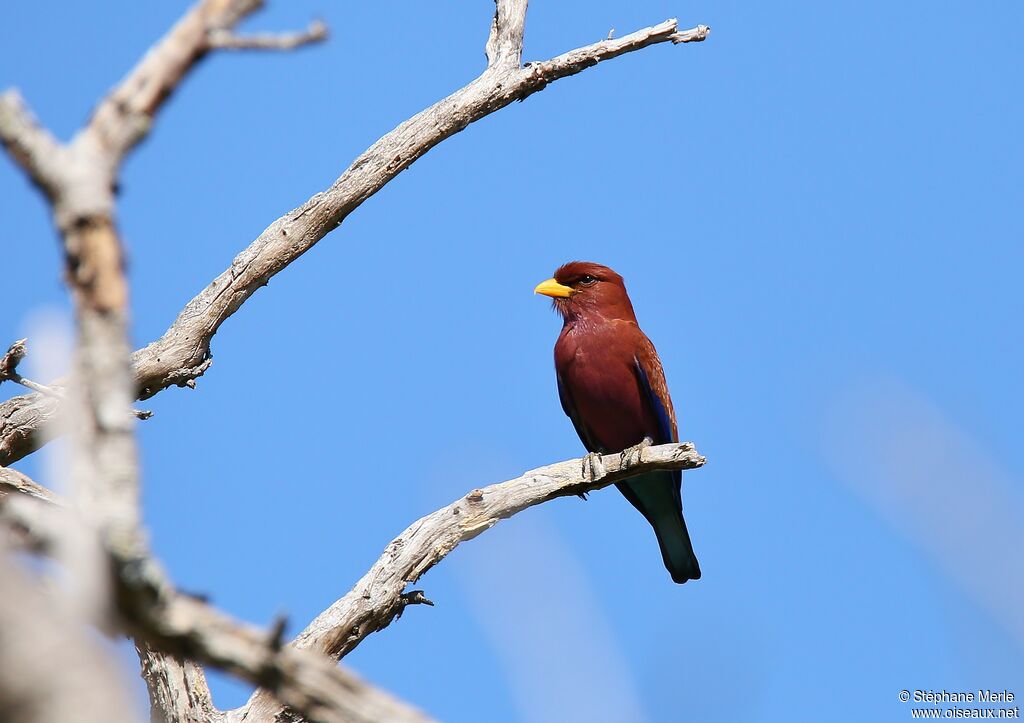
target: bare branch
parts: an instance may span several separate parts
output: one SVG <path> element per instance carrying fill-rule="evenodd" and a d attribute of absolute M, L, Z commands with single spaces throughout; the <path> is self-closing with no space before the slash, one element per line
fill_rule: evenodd
<path fill-rule="evenodd" d="M 131 590 L 123 610 L 136 632 L 155 648 L 180 657 L 208 663 L 272 691 L 269 695 L 308 720 L 332 723 L 366 723 L 387 718 L 377 717 L 381 709 L 367 709 L 365 698 L 377 693 L 373 689 L 353 687 L 352 678 L 328 659 L 315 652 L 281 645 L 274 634 L 240 624 L 201 601 L 175 593 L 160 593 L 158 603 L 145 598 L 153 592 L 143 586 Z M 418 714 L 409 720 L 426 721 L 426 716 Z"/>
<path fill-rule="evenodd" d="M 12 89 L 0 94 L 0 142 L 16 162 L 22 167 L 36 185 L 48 196 L 52 198 L 55 191 L 62 155 L 60 143 L 45 129 L 39 124 L 16 89 Z"/>
<path fill-rule="evenodd" d="M 136 641 L 135 647 L 140 660 L 142 676 L 146 683 L 151 703 L 153 723 L 220 723 L 226 716 L 214 706 L 205 675 L 201 667 L 190 661 L 183 661 L 153 648 L 144 642 Z"/>
<path fill-rule="evenodd" d="M 57 538 L 61 520 L 59 515 L 54 514 L 54 509 L 63 506 L 63 502 L 52 492 L 20 472 L 9 468 L 0 467 L 0 533 L 7 533 L 0 537 L 0 555 L 5 548 L 27 551 L 38 554 L 52 554 L 54 542 Z"/>
<path fill-rule="evenodd" d="M 0 360 L 0 383 L 15 376 L 17 367 L 27 354 L 26 339 L 21 339 L 11 344 L 8 350 Z"/>
<path fill-rule="evenodd" d="M 133 393 L 127 334 L 128 286 L 123 270 L 122 249 L 113 219 L 113 180 L 123 156 L 144 136 L 159 105 L 207 48 L 210 33 L 228 28 L 261 3 L 247 0 L 205 0 L 196 5 L 99 106 L 87 126 L 68 147 L 45 147 L 47 139 L 12 95 L 3 109 L 3 123 L 11 141 L 4 143 L 33 162 L 25 164 L 48 192 L 64 242 L 68 284 L 74 298 L 79 335 L 71 403 L 75 418 L 72 453 L 76 493 L 67 526 L 85 534 L 79 542 L 88 547 L 94 537 L 108 560 L 114 584 L 93 589 L 105 595 L 95 622 L 105 623 L 117 617 L 144 640 L 165 650 L 217 664 L 275 692 L 283 702 L 314 721 L 359 721 L 348 708 L 346 681 L 333 663 L 314 654 L 290 648 L 282 650 L 279 641 L 239 625 L 208 606 L 176 593 L 149 552 L 140 514 L 136 447 L 128 409 Z M 34 153 L 64 154 L 62 172 L 52 178 L 37 172 L 43 166 L 29 157 Z M 15 369 L 26 350 L 20 342 L 1 359 L 5 379 L 19 379 Z M 102 580 L 106 571 L 89 568 L 82 571 Z M 24 480 L 15 478 L 13 483 L 25 488 Z"/>
<path fill-rule="evenodd" d="M 412 602 L 428 602 L 419 590 L 405 593 L 405 589 L 462 543 L 475 537 L 500 521 L 526 509 L 558 497 L 571 496 L 596 490 L 647 471 L 695 469 L 705 465 L 705 458 L 697 453 L 692 443 L 654 445 L 643 444 L 620 453 L 601 456 L 597 462 L 589 457 L 570 460 L 529 471 L 517 478 L 472 491 L 449 505 L 414 522 L 385 548 L 384 553 L 351 591 L 318 616 L 292 643 L 298 649 L 313 649 L 337 660 L 349 653 L 369 635 L 384 628 Z M 276 704 L 262 691 L 256 691 L 246 709 L 259 720 L 272 717 Z"/>
<path fill-rule="evenodd" d="M 270 50 L 283 51 L 295 49 L 307 45 L 325 41 L 328 37 L 327 25 L 319 21 L 313 21 L 306 30 L 292 33 L 267 33 L 247 35 L 240 35 L 223 29 L 212 31 L 208 38 L 208 44 L 211 48 L 231 50 Z"/>
<path fill-rule="evenodd" d="M 371 721 L 391 723 L 431 723 L 434 719 L 391 694 L 374 686 L 348 670 L 341 668 L 337 668 L 347 680 L 350 705 L 356 711 L 351 721 Z M 233 723 L 301 723 L 305 720 L 300 716 L 295 715 L 293 711 L 275 709 L 274 718 L 260 718 L 256 712 L 246 707 L 229 712 L 227 720 Z"/>
<path fill-rule="evenodd" d="M 38 393 L 60 400 L 64 399 L 65 395 L 62 390 L 35 382 L 19 374 L 16 370 L 17 366 L 27 354 L 26 339 L 21 339 L 12 344 L 8 351 L 0 361 L 0 383 L 7 380 L 12 381 Z M 140 410 L 132 408 L 130 412 L 136 419 L 145 420 L 153 417 L 153 412 L 149 410 Z"/>
<path fill-rule="evenodd" d="M 378 720 L 385 709 L 377 706 L 367 718 L 365 700 L 353 694 L 353 681 L 329 660 L 311 652 L 281 647 L 280 631 L 269 636 L 239 624 L 204 603 L 177 593 L 149 552 L 140 514 L 136 451 L 128 404 L 134 396 L 127 341 L 128 289 L 123 267 L 121 243 L 113 220 L 113 188 L 117 170 L 126 153 L 146 135 L 156 111 L 188 71 L 239 19 L 261 5 L 259 0 L 201 0 L 98 107 L 88 124 L 68 146 L 60 146 L 36 125 L 16 94 L 7 94 L 0 109 L 3 141 L 49 195 L 64 243 L 68 283 L 75 303 L 79 339 L 69 405 L 75 413 L 72 462 L 77 494 L 64 515 L 65 528 L 81 533 L 83 544 L 91 547 L 93 539 L 109 561 L 94 577 L 104 581 L 111 571 L 106 614 L 95 619 L 102 624 L 115 618 L 143 640 L 147 679 L 160 712 L 187 717 L 198 709 L 209 716 L 215 714 L 202 675 L 194 666 L 175 666 L 147 646 L 220 666 L 272 691 L 284 703 L 311 720 L 345 722 Z M 0 512 L 13 527 L 21 527 L 41 550 L 67 541 L 50 522 L 52 509 L 7 504 Z M 26 351 L 22 341 L 0 359 L 4 378 L 27 383 L 15 370 Z M 38 492 L 18 475 L 4 473 L 5 484 L 18 492 Z M 325 37 L 325 28 L 319 23 L 302 38 L 275 42 L 300 44 Z M 40 391 L 58 401 L 64 394 L 36 384 Z M 49 161 L 59 162 L 59 173 L 45 173 Z M 184 703 L 177 682 L 189 684 Z"/>
<path fill-rule="evenodd" d="M 692 442 L 641 448 L 633 455 L 625 453 L 601 456 L 599 465 L 588 466 L 587 458 L 570 460 L 530 471 L 515 479 L 472 491 L 464 497 L 412 524 L 386 548 L 385 553 L 351 592 L 318 617 L 295 640 L 296 647 L 316 649 L 335 658 L 342 657 L 356 647 L 369 634 L 386 626 L 403 605 L 402 594 L 407 584 L 412 584 L 463 541 L 472 539 L 501 520 L 528 508 L 555 498 L 594 491 L 626 478 L 648 471 L 700 468 L 706 460 L 696 452 Z"/>
<path fill-rule="evenodd" d="M 488 61 L 488 67 L 518 68 L 521 63 L 528 0 L 495 0 L 495 13 L 485 50 Z"/>
<path fill-rule="evenodd" d="M 0 96 L 0 141 L 54 204 L 54 214 L 58 227 L 66 237 L 73 226 L 112 219 L 116 181 L 120 165 L 129 151 L 149 133 L 156 113 L 190 70 L 216 45 L 210 40 L 228 32 L 242 19 L 260 7 L 263 0 L 200 0 L 182 18 L 143 58 L 129 74 L 99 103 L 88 123 L 67 145 L 62 145 L 37 124 L 18 93 L 12 89 Z M 291 36 L 292 47 L 326 37 L 326 31 L 322 24 L 315 24 L 302 36 Z M 86 270 L 104 274 L 106 265 L 87 263 Z M 75 249 L 68 247 L 69 261 L 76 261 Z M 81 256 L 87 262 L 94 260 L 86 253 Z M 282 49 L 288 47 L 287 42 L 277 44 Z M 111 261 L 121 260 L 118 253 Z"/>
<path fill-rule="evenodd" d="M 8 467 L 0 467 L 0 501 L 12 494 L 22 494 L 49 502 L 55 502 L 55 496 L 46 488 L 30 479 L 27 475 Z"/>
<path fill-rule="evenodd" d="M 704 25 L 699 25 L 694 28 L 687 30 L 677 32 L 672 35 L 670 39 L 674 44 L 694 42 L 702 42 L 707 38 L 711 31 L 710 26 Z"/>
<path fill-rule="evenodd" d="M 239 623 L 204 602 L 172 590 L 153 559 L 139 559 L 122 568 L 115 582 L 119 611 L 134 637 L 154 710 L 161 713 L 160 721 L 221 721 L 227 715 L 213 707 L 203 670 L 191 659 L 206 662 L 273 691 L 279 699 L 310 720 L 352 723 L 386 720 L 402 723 L 426 723 L 433 720 L 413 707 L 363 681 L 313 651 L 303 651 L 281 645 L 283 627 L 278 621 L 269 632 Z M 0 468 L 0 523 L 13 534 L 16 545 L 45 555 L 53 551 L 72 527 L 81 527 L 82 520 L 52 493 L 11 469 Z M 407 601 L 429 604 L 424 598 Z"/>
<path fill-rule="evenodd" d="M 404 703 L 362 681 L 316 652 L 282 645 L 280 627 L 265 631 L 236 621 L 201 600 L 173 591 L 155 559 L 142 558 L 120 563 L 114 582 L 118 611 L 128 632 L 135 638 L 148 687 L 157 697 L 150 698 L 165 714 L 183 716 L 181 720 L 207 720 L 201 717 L 187 718 L 186 710 L 214 710 L 201 668 L 175 659 L 193 660 L 212 665 L 269 690 L 273 696 L 306 720 L 336 723 L 368 723 L 382 719 L 426 723 L 430 718 Z M 4 500 L 0 508 L 0 523 L 17 533 L 19 545 L 42 553 L 55 549 L 69 528 L 83 525 L 75 509 L 54 506 L 34 497 L 20 496 Z M 30 496 L 35 490 L 19 487 L 18 491 Z"/>
<path fill-rule="evenodd" d="M 168 654 L 156 650 L 144 643 L 137 643 L 136 647 L 142 666 L 143 676 L 147 684 L 153 709 L 152 720 L 156 723 L 219 723 L 243 720 L 241 711 L 221 712 L 213 705 L 208 685 L 201 667 L 190 661 L 182 661 Z M 394 723 L 429 723 L 433 720 L 420 711 L 368 683 L 349 671 L 339 668 L 335 676 L 345 687 L 351 721 L 372 721 Z M 290 710 L 286 719 L 283 715 L 280 720 L 301 721 L 299 717 Z M 250 723 L 254 723 L 254 718 L 245 718 Z"/>
<path fill-rule="evenodd" d="M 148 134 L 157 111 L 178 86 L 186 75 L 206 54 L 213 46 L 209 41 L 213 34 L 227 32 L 262 5 L 262 0 L 199 0 L 143 58 L 121 82 L 99 105 L 77 142 L 96 145 L 117 164 L 140 141 Z"/>
<path fill-rule="evenodd" d="M 702 42 L 710 32 L 710 27 L 702 25 L 686 31 L 677 31 L 677 19 L 669 19 L 657 25 L 640 30 L 618 38 L 611 38 L 586 46 L 578 48 L 546 61 L 526 64 L 526 70 L 535 75 L 546 84 L 558 79 L 576 74 L 600 62 L 655 44 L 665 42 Z"/>
<path fill-rule="evenodd" d="M 7 557 L 6 551 L 0 549 L 0 574 L 4 587 L 0 600 L 0 702 L 0 719 L 28 723 L 51 723 L 55 721 L 75 721 L 81 723 L 114 723 L 134 721 L 133 708 L 125 692 L 126 687 L 115 666 L 84 630 L 67 617 L 48 595 Z"/>
<path fill-rule="evenodd" d="M 520 69 L 517 63 L 496 60 L 514 55 L 517 36 L 521 39 L 521 13 L 527 4 L 521 0 L 501 0 L 497 12 L 505 8 L 509 18 L 507 25 L 497 21 L 487 46 L 495 63 L 474 81 L 396 127 L 363 152 L 330 188 L 313 196 L 306 203 L 273 222 L 229 267 L 188 303 L 162 338 L 133 353 L 132 360 L 139 399 L 145 399 L 171 386 L 192 386 L 211 364 L 210 344 L 220 325 L 260 288 L 344 221 L 350 213 L 431 148 L 485 116 L 541 90 L 555 80 L 572 75 L 603 61 L 660 42 L 698 41 L 707 36 L 706 25 L 680 32 L 674 19 L 613 40 L 605 40 Z M 37 396 L 21 396 L 0 404 L 0 464 L 10 464 L 45 443 L 39 429 L 54 414 L 56 406 Z"/>

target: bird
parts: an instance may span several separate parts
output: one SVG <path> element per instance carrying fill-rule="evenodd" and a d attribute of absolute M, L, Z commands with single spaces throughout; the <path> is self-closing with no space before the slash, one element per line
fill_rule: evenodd
<path fill-rule="evenodd" d="M 536 286 L 535 293 L 549 297 L 564 322 L 553 351 L 560 404 L 589 453 L 605 454 L 623 451 L 648 439 L 656 444 L 678 442 L 676 417 L 662 365 L 655 347 L 639 326 L 622 277 L 606 265 L 575 260 L 558 268 L 552 277 Z M 618 489 L 653 527 L 665 565 L 675 584 L 700 579 L 701 573 L 683 516 L 681 493 L 682 472 L 677 470 L 648 472 L 615 484 Z"/>

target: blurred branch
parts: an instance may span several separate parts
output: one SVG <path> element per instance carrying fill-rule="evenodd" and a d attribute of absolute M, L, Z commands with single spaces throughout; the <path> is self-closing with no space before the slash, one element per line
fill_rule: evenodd
<path fill-rule="evenodd" d="M 353 686 L 352 676 L 339 668 L 329 659 L 315 652 L 281 645 L 279 632 L 269 632 L 238 623 L 204 602 L 169 590 L 157 591 L 158 601 L 146 600 L 141 589 L 121 590 L 129 594 L 122 611 L 128 616 L 131 631 L 155 649 L 183 659 L 190 659 L 213 665 L 271 691 L 269 695 L 308 720 L 330 723 L 372 723 L 379 720 L 391 720 L 378 708 L 368 711 L 364 698 L 385 695 L 369 686 Z M 201 683 L 197 669 L 183 668 L 189 691 Z M 418 714 L 409 720 L 427 721 L 426 715 Z M 166 678 L 164 688 L 174 683 L 172 678 Z M 173 674 L 165 658 L 164 669 Z M 402 710 L 415 710 L 410 706 L 401 704 Z"/>
<path fill-rule="evenodd" d="M 535 469 L 509 481 L 474 490 L 443 508 L 414 522 L 386 547 L 383 554 L 351 591 L 318 616 L 291 644 L 297 649 L 318 651 L 335 659 L 345 656 L 369 635 L 386 627 L 411 603 L 430 603 L 419 590 L 405 593 L 406 589 L 463 542 L 474 538 L 500 521 L 528 508 L 559 497 L 575 495 L 600 489 L 632 476 L 650 471 L 695 469 L 704 465 L 705 460 L 689 442 L 654 446 L 640 445 L 618 454 L 592 455 Z M 244 709 L 248 720 L 271 720 L 278 706 L 264 691 L 257 691 Z"/>
<path fill-rule="evenodd" d="M 291 50 L 302 46 L 325 41 L 328 37 L 328 31 L 326 25 L 319 21 L 313 21 L 305 31 L 275 34 L 267 33 L 248 35 L 239 35 L 226 30 L 216 30 L 211 32 L 208 38 L 208 43 L 211 48 L 233 50 Z"/>
<path fill-rule="evenodd" d="M 90 136 L 108 153 L 118 161 L 148 134 L 157 111 L 178 86 L 186 75 L 210 50 L 222 47 L 215 39 L 231 32 L 240 21 L 262 7 L 264 0 L 200 0 L 182 18 L 141 60 L 113 91 L 98 106 L 84 133 Z M 322 28 L 319 38 L 326 37 L 326 28 Z"/>
<path fill-rule="evenodd" d="M 114 223 L 114 197 L 120 165 L 130 150 L 148 135 L 158 111 L 191 69 L 240 21 L 262 6 L 262 0 L 199 0 L 98 105 L 85 127 L 67 144 L 61 144 L 37 122 L 16 89 L 0 94 L 0 142 L 51 201 L 57 226 L 63 236 L 68 281 L 77 300 L 81 335 L 79 349 L 80 369 L 96 382 L 95 389 L 111 401 L 128 394 L 128 401 L 136 396 L 125 333 L 127 290 L 121 271 L 123 264 L 121 244 Z M 8 400 L 0 409 L 0 465 L 8 465 L 45 443 L 41 428 L 55 415 L 59 400 L 44 399 L 44 388 L 36 395 L 25 395 Z M 125 430 L 110 430 L 104 440 L 128 446 Z M 129 459 L 124 454 L 108 455 L 104 450 L 107 441 L 101 440 L 93 459 Z M 314 24 L 306 33 L 309 42 L 327 34 L 322 24 Z"/>
<path fill-rule="evenodd" d="M 0 383 L 10 380 L 34 391 L 57 398 L 63 398 L 62 394 L 56 390 L 30 380 L 20 375 L 17 371 L 17 367 L 27 354 L 27 339 L 22 339 L 13 343 L 8 350 L 0 360 Z"/>
<path fill-rule="evenodd" d="M 211 47 L 209 38 L 229 28 L 261 4 L 258 0 L 204 0 L 193 7 L 98 107 L 85 128 L 67 146 L 59 146 L 36 124 L 16 93 L 0 96 L 0 138 L 47 194 L 64 244 L 67 280 L 74 299 L 78 330 L 75 371 L 68 403 L 75 412 L 72 463 L 76 492 L 72 508 L 65 510 L 68 541 L 89 543 L 88 539 L 72 538 L 72 530 L 94 538 L 98 549 L 109 559 L 101 569 L 70 570 L 81 578 L 93 573 L 101 598 L 96 623 L 116 622 L 141 639 L 148 681 L 161 713 L 191 715 L 181 704 L 180 692 L 194 698 L 187 705 L 212 711 L 202 673 L 195 666 L 177 668 L 155 650 L 214 664 L 271 690 L 281 701 L 311 720 L 345 722 L 362 719 L 360 707 L 352 708 L 351 680 L 331 661 L 315 653 L 281 646 L 279 633 L 269 635 L 238 623 L 204 603 L 176 592 L 149 551 L 140 515 L 138 465 L 129 404 L 134 395 L 127 337 L 128 287 L 124 272 L 122 245 L 113 219 L 115 177 L 123 157 L 146 135 L 157 110 L 191 67 Z M 43 548 L 62 535 L 56 529 L 28 516 L 17 520 Z M 5 379 L 19 380 L 15 367 L 25 354 L 24 343 L 15 344 L 0 361 Z M 30 491 L 23 478 L 5 474 L 14 490 Z M 81 715 L 63 715 L 52 720 L 82 720 Z M 110 714 L 104 720 L 118 720 L 121 716 Z"/>
<path fill-rule="evenodd" d="M 9 380 L 41 394 L 59 400 L 64 400 L 64 392 L 56 387 L 51 387 L 32 381 L 16 372 L 17 366 L 27 354 L 26 338 L 13 343 L 6 354 L 0 360 L 0 383 Z M 145 420 L 153 417 L 153 412 L 149 410 L 141 410 L 133 408 L 129 410 L 136 419 Z"/>
<path fill-rule="evenodd" d="M 413 707 L 363 681 L 316 652 L 282 645 L 280 627 L 266 631 L 235 621 L 203 601 L 173 590 L 154 560 L 146 557 L 121 568 L 114 580 L 114 596 L 124 631 L 134 637 L 154 710 L 166 721 L 222 720 L 225 714 L 213 707 L 203 671 L 191 659 L 212 665 L 269 690 L 292 711 L 308 720 L 335 723 L 369 723 L 382 720 L 427 723 L 431 719 Z M 19 544 L 42 553 L 57 549 L 63 535 L 84 525 L 74 509 L 54 506 L 27 494 L 6 500 L 0 506 L 0 523 L 16 533 Z"/>
<path fill-rule="evenodd" d="M 57 179 L 60 175 L 63 147 L 49 132 L 39 124 L 16 89 L 10 89 L 0 95 L 0 142 L 12 158 L 29 176 L 32 181 L 50 198 L 56 194 Z"/>
<path fill-rule="evenodd" d="M 9 559 L 4 549 L 0 549 L 0 576 L 4 586 L 0 601 L 0 705 L 0 720 L 21 723 L 52 723 L 56 721 L 74 721 L 78 723 L 116 723 L 134 721 L 133 707 L 127 695 L 127 687 L 110 659 L 75 621 L 39 585 Z"/>
<path fill-rule="evenodd" d="M 0 503 L 10 494 L 23 494 L 50 502 L 54 501 L 54 496 L 48 489 L 30 479 L 27 475 L 8 467 L 0 467 Z"/>
<path fill-rule="evenodd" d="M 152 703 L 152 720 L 161 723 L 220 723 L 243 721 L 240 711 L 221 712 L 213 704 L 203 671 L 198 665 L 156 650 L 143 643 L 137 643 L 136 647 Z M 338 668 L 333 676 L 341 681 L 346 690 L 348 712 L 345 720 L 397 723 L 431 723 L 432 719 L 386 692 L 376 688 L 349 671 Z M 290 713 L 288 718 L 282 716 L 281 720 L 300 720 Z"/>
<path fill-rule="evenodd" d="M 455 547 L 516 512 L 555 497 L 595 490 L 643 470 L 696 468 L 705 461 L 688 445 L 672 445 L 562 463 L 480 490 L 417 522 L 396 539 L 356 588 L 317 618 L 291 646 L 281 646 L 280 631 L 268 633 L 238 623 L 206 603 L 176 592 L 149 550 L 140 515 L 137 453 L 129 410 L 132 398 L 147 398 L 172 385 L 190 386 L 210 365 L 210 343 L 220 325 L 263 285 L 344 221 L 350 213 L 433 147 L 483 117 L 597 63 L 656 43 L 704 40 L 708 28 L 679 31 L 675 20 L 580 48 L 543 62 L 521 64 L 526 0 L 499 0 L 486 48 L 488 65 L 477 79 L 404 122 L 373 144 L 327 189 L 271 224 L 228 268 L 186 306 L 162 338 L 129 356 L 127 343 L 128 295 L 121 243 L 114 218 L 114 197 L 120 166 L 129 151 L 148 134 L 157 112 L 184 77 L 211 48 L 292 48 L 324 37 L 322 25 L 293 36 L 234 36 L 233 26 L 262 4 L 259 0 L 201 0 L 155 45 L 120 84 L 100 103 L 87 124 L 68 144 L 60 144 L 38 124 L 14 90 L 0 96 L 0 140 L 50 200 L 64 246 L 67 279 L 75 304 L 78 334 L 74 377 L 66 403 L 55 394 L 23 395 L 0 405 L 0 465 L 16 460 L 44 442 L 38 433 L 63 402 L 74 412 L 73 473 L 79 493 L 72 502 L 67 528 L 93 534 L 111 573 L 105 602 L 111 618 L 137 639 L 157 713 L 185 720 L 194 715 L 216 716 L 201 670 L 174 657 L 212 664 L 264 687 L 244 709 L 226 714 L 232 721 L 279 718 L 281 703 L 292 709 L 283 715 L 321 721 L 427 720 L 421 713 L 341 671 L 329 657 L 340 658 L 371 633 L 386 626 L 410 604 L 431 604 L 421 592 L 404 590 Z M 2 362 L 11 380 L 24 347 Z M 34 532 L 42 543 L 54 528 L 41 525 Z"/>
<path fill-rule="evenodd" d="M 219 327 L 274 276 L 315 245 L 364 202 L 433 147 L 478 120 L 545 88 L 548 84 L 609 59 L 659 43 L 697 42 L 706 38 L 710 29 L 703 25 L 681 32 L 675 19 L 624 36 L 591 44 L 542 62 L 519 65 L 526 0 L 499 0 L 487 44 L 488 66 L 477 79 L 404 122 L 373 144 L 329 187 L 270 224 L 224 271 L 186 305 L 162 337 L 131 355 L 138 399 L 150 397 L 171 386 L 192 386 L 211 364 L 211 342 Z M 40 435 L 41 426 L 55 413 L 55 404 L 35 394 L 11 399 L 0 405 L 0 464 L 10 464 L 46 442 Z"/>

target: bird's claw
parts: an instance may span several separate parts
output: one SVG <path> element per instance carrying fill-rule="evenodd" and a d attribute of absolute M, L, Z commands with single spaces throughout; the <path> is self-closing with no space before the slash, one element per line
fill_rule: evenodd
<path fill-rule="evenodd" d="M 624 450 L 620 454 L 620 464 L 625 468 L 630 468 L 642 462 L 643 454 L 643 450 L 653 445 L 653 440 L 649 437 L 645 437 L 640 443 Z"/>
<path fill-rule="evenodd" d="M 606 473 L 601 454 L 596 452 L 590 452 L 582 458 L 582 462 L 581 475 L 585 481 L 593 483 L 604 477 Z M 587 492 L 576 493 L 582 500 L 587 501 Z"/>
<path fill-rule="evenodd" d="M 600 453 L 592 452 L 586 455 L 582 460 L 582 477 L 590 482 L 594 482 L 605 476 L 606 472 L 602 461 L 602 457 Z M 585 495 L 579 495 L 585 499 Z"/>

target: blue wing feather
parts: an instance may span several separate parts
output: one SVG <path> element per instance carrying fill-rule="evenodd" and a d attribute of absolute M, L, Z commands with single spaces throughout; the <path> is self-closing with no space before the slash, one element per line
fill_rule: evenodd
<path fill-rule="evenodd" d="M 634 358 L 635 366 L 641 389 L 645 392 L 657 419 L 659 434 L 659 438 L 652 441 L 656 443 L 665 443 L 678 441 L 674 438 L 669 412 L 662 401 L 655 392 L 650 382 L 648 375 L 639 360 Z"/>

